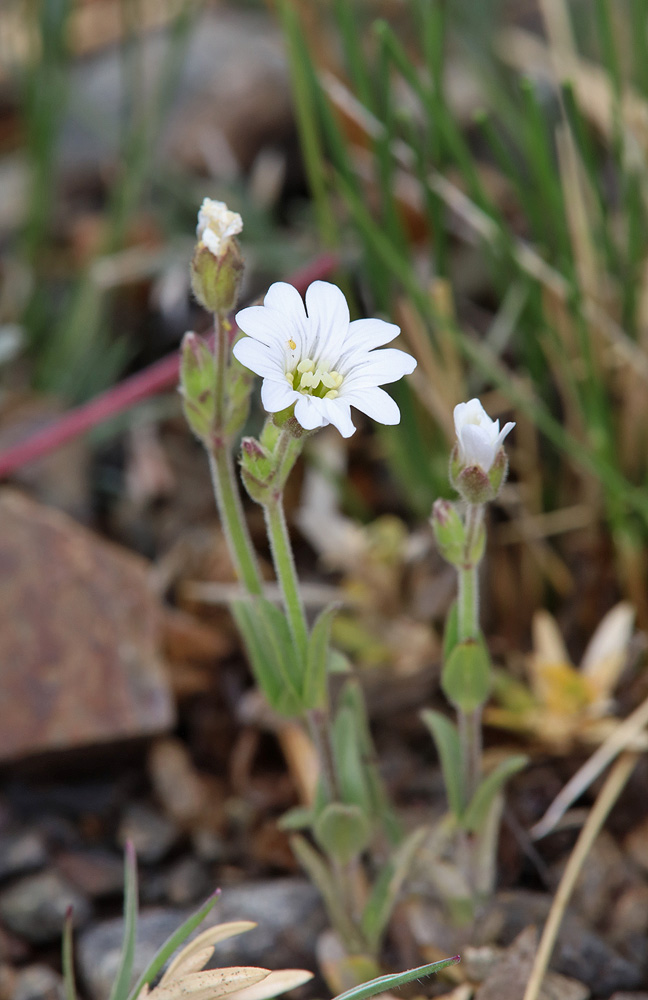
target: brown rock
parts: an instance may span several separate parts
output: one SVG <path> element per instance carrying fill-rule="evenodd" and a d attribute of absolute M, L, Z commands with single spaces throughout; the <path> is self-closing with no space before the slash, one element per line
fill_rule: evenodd
<path fill-rule="evenodd" d="M 4 490 L 0 495 L 0 656 L 3 667 L 0 683 L 0 759 L 8 760 L 32 753 L 163 731 L 172 724 L 174 712 L 168 687 L 157 651 L 158 618 L 156 601 L 147 584 L 148 566 L 144 560 L 100 539 L 68 517 L 28 499 L 13 490 Z"/>
<path fill-rule="evenodd" d="M 538 933 L 536 927 L 527 927 L 515 940 L 507 950 L 475 994 L 475 1000 L 523 1000 L 526 987 L 532 967 L 537 945 Z M 544 978 L 538 1000 L 587 1000 L 591 991 L 584 984 L 554 972 L 548 972 Z"/>

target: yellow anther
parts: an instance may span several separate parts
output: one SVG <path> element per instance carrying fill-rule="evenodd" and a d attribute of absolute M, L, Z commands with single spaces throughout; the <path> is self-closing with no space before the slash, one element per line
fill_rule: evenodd
<path fill-rule="evenodd" d="M 323 398 L 328 399 L 334 399 L 338 397 L 339 395 L 338 391 L 335 389 L 330 389 L 324 396 Z"/>
<path fill-rule="evenodd" d="M 334 377 L 334 373 L 322 372 L 320 377 L 322 382 L 327 388 L 332 389 L 337 388 L 338 383 Z"/>
<path fill-rule="evenodd" d="M 286 372 L 286 378 L 290 385 L 292 386 L 294 383 L 294 372 Z"/>
<path fill-rule="evenodd" d="M 296 345 L 295 341 L 291 338 L 288 341 L 288 346 L 291 351 L 297 350 L 296 349 Z"/>
<path fill-rule="evenodd" d="M 329 373 L 334 380 L 335 388 L 339 388 L 344 380 L 344 376 L 335 370 L 334 370 Z"/>
<path fill-rule="evenodd" d="M 315 362 L 309 359 L 305 359 L 299 363 L 297 367 L 297 371 L 301 373 L 306 373 L 313 372 L 315 368 Z"/>

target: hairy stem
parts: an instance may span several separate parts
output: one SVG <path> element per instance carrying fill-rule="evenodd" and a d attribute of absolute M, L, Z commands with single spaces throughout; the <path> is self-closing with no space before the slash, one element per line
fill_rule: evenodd
<path fill-rule="evenodd" d="M 479 618 L 479 591 L 478 560 L 475 555 L 484 518 L 484 506 L 468 504 L 465 524 L 466 534 L 463 563 L 458 570 L 458 640 L 462 642 L 469 640 L 479 640 L 480 635 Z M 459 712 L 459 731 L 462 750 L 465 802 L 470 802 L 479 784 L 481 775 L 482 743 L 481 707 L 469 712 Z"/>
<path fill-rule="evenodd" d="M 214 348 L 216 360 L 215 383 L 215 415 L 213 440 L 208 450 L 209 465 L 216 502 L 223 530 L 238 577 L 250 594 L 262 596 L 263 590 L 262 580 L 257 559 L 247 525 L 236 480 L 230 445 L 224 431 L 226 403 L 226 376 L 230 359 L 227 337 L 220 318 L 214 317 L 215 341 Z"/>

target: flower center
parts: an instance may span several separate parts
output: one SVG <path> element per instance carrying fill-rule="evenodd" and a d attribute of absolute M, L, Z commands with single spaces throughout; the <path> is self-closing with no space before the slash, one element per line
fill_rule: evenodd
<path fill-rule="evenodd" d="M 344 379 L 343 375 L 334 370 L 328 371 L 320 365 L 316 366 L 315 362 L 311 359 L 305 359 L 298 364 L 295 371 L 286 373 L 286 377 L 293 388 L 301 393 L 322 398 L 334 399 L 339 395 L 338 391 Z"/>

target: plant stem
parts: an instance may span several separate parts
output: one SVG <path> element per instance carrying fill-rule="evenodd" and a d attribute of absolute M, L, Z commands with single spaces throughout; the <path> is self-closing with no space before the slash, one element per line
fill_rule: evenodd
<path fill-rule="evenodd" d="M 479 558 L 476 554 L 479 548 L 478 541 L 483 524 L 484 506 L 468 504 L 465 522 L 465 541 L 463 562 L 458 571 L 458 641 L 479 640 L 480 635 L 479 620 L 479 579 L 478 574 Z M 479 707 L 470 712 L 459 712 L 459 732 L 462 749 L 465 797 L 466 805 L 471 801 L 479 784 L 481 773 L 482 743 L 482 728 L 481 723 L 482 709 Z"/>
<path fill-rule="evenodd" d="M 227 445 L 223 444 L 208 450 L 208 458 L 216 502 L 222 526 L 238 578 L 250 594 L 262 597 L 263 587 L 257 559 L 248 530 L 240 498 L 236 484 L 233 462 Z"/>
<path fill-rule="evenodd" d="M 262 580 L 255 551 L 249 533 L 236 481 L 230 446 L 224 431 L 226 400 L 226 375 L 230 358 L 226 333 L 222 325 L 220 317 L 216 315 L 214 319 L 215 339 L 214 349 L 216 360 L 215 383 L 215 408 L 214 433 L 211 447 L 207 449 L 211 476 L 217 507 L 228 546 L 239 579 L 250 594 L 261 596 L 263 592 Z"/>
<path fill-rule="evenodd" d="M 276 575 L 281 588 L 285 609 L 296 650 L 301 660 L 305 664 L 308 641 L 308 633 L 304 609 L 299 589 L 292 551 L 285 518 L 283 503 L 283 492 L 278 492 L 269 503 L 264 506 L 266 522 Z"/>

